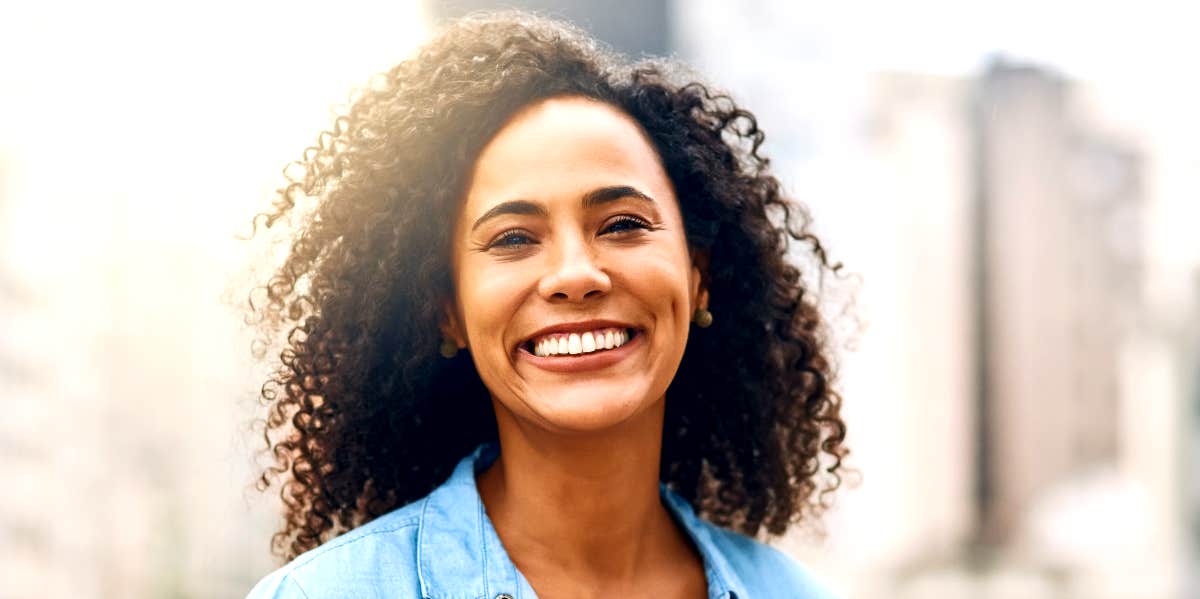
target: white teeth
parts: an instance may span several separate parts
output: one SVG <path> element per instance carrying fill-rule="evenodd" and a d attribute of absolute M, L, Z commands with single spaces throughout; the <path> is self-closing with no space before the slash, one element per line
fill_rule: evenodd
<path fill-rule="evenodd" d="M 559 334 L 548 335 L 533 344 L 533 354 L 542 357 L 564 355 L 577 355 L 612 349 L 624 345 L 629 339 L 629 333 L 624 329 L 609 328 L 581 333 Z"/>

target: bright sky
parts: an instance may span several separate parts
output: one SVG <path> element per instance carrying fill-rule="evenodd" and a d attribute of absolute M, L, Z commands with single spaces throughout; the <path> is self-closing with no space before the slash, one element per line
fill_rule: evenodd
<path fill-rule="evenodd" d="M 854 0 L 816 6 L 791 2 L 788 19 L 826 24 L 836 46 L 845 53 L 858 56 L 862 63 L 877 67 L 956 74 L 973 73 L 982 57 L 996 51 L 1055 65 L 1076 77 L 1090 79 L 1146 75 L 1148 71 L 1179 69 L 1200 52 L 1200 41 L 1194 33 L 1197 11 L 1195 3 L 1158 1 L 1134 2 L 1009 0 L 1002 2 L 966 2 L 946 0 L 919 0 L 903 3 Z"/>
<path fill-rule="evenodd" d="M 135 235 L 177 237 L 182 234 L 226 232 L 265 204 L 266 193 L 278 183 L 281 166 L 299 154 L 330 121 L 329 107 L 346 100 L 351 89 L 405 57 L 425 33 L 424 19 L 415 0 L 366 3 L 208 2 L 188 4 L 123 0 L 114 2 L 37 2 L 9 4 L 0 14 L 0 105 L 0 164 L 4 164 L 3 190 L 8 206 L 0 205 L 0 225 L 16 223 L 1 242 L 20 254 L 39 247 L 37 262 L 15 261 L 34 280 L 42 278 L 55 254 L 74 235 L 95 236 L 82 222 L 104 223 L 112 216 L 105 213 L 119 206 L 140 222 L 129 223 Z"/>

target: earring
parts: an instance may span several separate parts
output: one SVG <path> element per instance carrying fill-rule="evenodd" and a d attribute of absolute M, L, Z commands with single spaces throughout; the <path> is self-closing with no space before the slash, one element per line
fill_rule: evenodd
<path fill-rule="evenodd" d="M 441 356 L 447 359 L 451 359 L 455 357 L 458 352 L 458 348 L 455 342 L 448 338 L 443 338 L 439 348 Z"/>
<path fill-rule="evenodd" d="M 701 328 L 707 328 L 711 326 L 713 322 L 713 314 L 708 310 L 704 308 L 700 308 L 695 311 L 693 318 L 694 323 Z"/>

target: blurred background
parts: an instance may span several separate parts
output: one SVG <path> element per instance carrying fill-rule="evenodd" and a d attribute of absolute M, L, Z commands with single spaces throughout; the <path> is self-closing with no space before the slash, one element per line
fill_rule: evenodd
<path fill-rule="evenodd" d="M 819 235 L 852 274 L 857 324 L 842 327 L 841 381 L 858 483 L 841 491 L 823 537 L 798 531 L 777 543 L 846 598 L 1200 598 L 1200 137 L 1197 16 L 1188 2 L 840 2 L 678 0 L 527 2 L 164 3 L 120 1 L 14 3 L 0 11 L 0 597 L 239 597 L 273 567 L 267 541 L 277 522 L 276 499 L 254 492 L 256 391 L 261 378 L 240 313 L 254 262 L 270 251 L 238 239 L 281 181 L 280 169 L 314 139 L 354 87 L 409 55 L 442 21 L 478 7 L 522 6 L 573 20 L 626 54 L 672 55 L 690 63 L 758 115 L 775 171 L 792 195 L 811 206 Z"/>

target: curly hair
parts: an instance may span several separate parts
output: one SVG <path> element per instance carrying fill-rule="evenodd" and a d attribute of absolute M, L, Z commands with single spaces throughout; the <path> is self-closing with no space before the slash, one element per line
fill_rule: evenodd
<path fill-rule="evenodd" d="M 704 333 L 690 336 L 679 370 L 667 393 L 660 478 L 710 522 L 750 535 L 783 533 L 791 524 L 818 516 L 839 484 L 846 429 L 834 388 L 829 338 L 813 291 L 787 253 L 799 241 L 818 271 L 838 271 L 810 230 L 807 209 L 784 196 L 759 149 L 764 138 L 753 114 L 696 80 L 677 64 L 659 60 L 625 61 L 570 25 L 520 13 L 476 15 L 454 22 L 414 56 L 374 79 L 287 170 L 288 183 L 254 223 L 269 228 L 291 214 L 300 218 L 284 262 L 251 295 L 250 312 L 279 350 L 276 366 L 260 392 L 267 411 L 262 435 L 273 461 L 258 478 L 260 491 L 279 483 L 285 521 L 272 540 L 273 551 L 288 559 L 432 491 L 476 445 L 497 438 L 494 408 L 468 355 L 443 360 L 438 351 L 442 300 L 452 297 L 449 236 L 474 158 L 510 116 L 526 105 L 554 96 L 583 96 L 616 106 L 639 123 L 656 149 L 679 199 L 689 245 L 709 256 L 703 282 L 717 321 Z M 304 198 L 316 200 L 311 211 L 298 215 Z"/>

